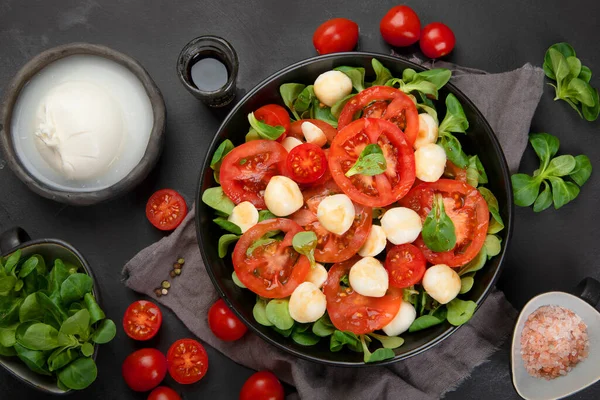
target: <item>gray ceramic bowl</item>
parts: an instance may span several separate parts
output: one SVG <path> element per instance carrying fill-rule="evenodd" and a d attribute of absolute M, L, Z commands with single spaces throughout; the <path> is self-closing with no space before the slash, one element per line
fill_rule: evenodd
<path fill-rule="evenodd" d="M 89 265 L 82 255 L 73 247 L 69 244 L 57 239 L 47 239 L 31 240 L 28 234 L 22 228 L 14 228 L 5 232 L 0 235 L 0 256 L 7 256 L 20 248 L 23 258 L 35 254 L 43 256 L 46 261 L 54 262 L 57 258 L 76 266 L 91 277 L 93 282 L 92 293 L 96 299 L 97 303 L 101 306 L 101 302 L 94 277 Z M 38 374 L 32 371 L 20 360 L 16 357 L 8 357 L 0 356 L 0 366 L 17 378 L 34 388 L 46 393 L 62 395 L 72 392 L 60 389 L 56 384 L 56 380 L 51 377 Z M 92 357 L 95 361 L 98 351 L 98 346 L 96 343 Z"/>
<path fill-rule="evenodd" d="M 17 176 L 21 180 L 33 191 L 42 196 L 62 203 L 81 206 L 99 203 L 119 196 L 131 190 L 145 179 L 156 163 L 161 153 L 164 142 L 164 134 L 166 118 L 166 110 L 163 97 L 159 89 L 143 66 L 133 58 L 104 46 L 85 43 L 73 43 L 52 48 L 37 55 L 21 68 L 6 89 L 1 111 L 0 134 L 0 144 L 9 166 Z M 27 170 L 15 152 L 11 129 L 11 124 L 13 109 L 24 86 L 40 71 L 53 62 L 72 55 L 95 55 L 114 61 L 130 70 L 141 82 L 145 89 L 151 103 L 153 111 L 153 127 L 145 153 L 141 161 L 127 176 L 117 183 L 107 188 L 99 190 L 86 192 L 73 192 L 56 189 L 40 181 Z"/>

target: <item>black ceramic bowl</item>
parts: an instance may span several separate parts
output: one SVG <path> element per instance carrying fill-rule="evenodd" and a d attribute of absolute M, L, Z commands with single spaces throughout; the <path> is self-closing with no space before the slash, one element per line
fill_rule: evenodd
<path fill-rule="evenodd" d="M 343 65 L 366 68 L 367 77 L 374 77 L 370 59 L 377 58 L 398 78 L 406 67 L 421 71 L 425 68 L 407 61 L 386 55 L 361 52 L 353 52 L 319 56 L 296 63 L 276 73 L 259 84 L 244 97 L 230 113 L 220 127 L 208 149 L 200 178 L 196 202 L 196 222 L 199 243 L 207 271 L 220 295 L 241 319 L 263 339 L 279 348 L 304 359 L 331 365 L 344 366 L 365 366 L 362 354 L 350 351 L 330 352 L 328 341 L 323 340 L 317 345 L 309 347 L 302 346 L 255 321 L 252 314 L 256 296 L 250 290 L 238 288 L 231 279 L 233 268 L 230 255 L 223 259 L 218 258 L 217 242 L 220 235 L 215 234 L 214 212 L 200 200 L 202 192 L 215 184 L 210 166 L 212 155 L 223 139 L 230 139 L 237 145 L 244 142 L 244 136 L 249 130 L 247 114 L 268 103 L 277 103 L 283 105 L 279 92 L 279 86 L 284 83 L 292 82 L 312 84 L 319 74 Z M 503 245 L 502 252 L 491 260 L 477 275 L 473 289 L 462 298 L 473 300 L 479 305 L 483 302 L 499 276 L 511 233 L 513 213 L 512 196 L 508 167 L 498 141 L 490 126 L 471 101 L 452 84 L 447 84 L 440 93 L 440 99 L 444 99 L 448 93 L 454 93 L 463 106 L 470 125 L 467 135 L 461 141 L 467 154 L 479 154 L 489 178 L 488 186 L 498 198 L 501 214 L 507 226 L 500 234 Z M 402 360 L 428 350 L 448 337 L 458 329 L 447 323 L 419 332 L 401 334 L 405 341 L 404 345 L 395 350 L 395 358 L 371 365 L 387 364 Z M 444 116 L 445 110 L 438 106 L 438 112 Z"/>

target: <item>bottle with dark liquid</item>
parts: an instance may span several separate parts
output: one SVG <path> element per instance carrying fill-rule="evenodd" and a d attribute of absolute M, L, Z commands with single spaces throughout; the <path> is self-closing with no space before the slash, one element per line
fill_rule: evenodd
<path fill-rule="evenodd" d="M 190 71 L 191 80 L 198 89 L 202 91 L 209 92 L 215 91 L 226 85 L 228 78 L 228 72 L 225 64 L 221 62 L 218 58 L 209 56 L 205 57 L 200 55 L 192 60 Z"/>

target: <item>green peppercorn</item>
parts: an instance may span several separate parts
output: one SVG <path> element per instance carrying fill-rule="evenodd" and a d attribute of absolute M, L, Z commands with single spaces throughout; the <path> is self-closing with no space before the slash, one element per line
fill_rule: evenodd
<path fill-rule="evenodd" d="M 177 276 L 179 276 L 181 273 L 182 272 L 181 269 L 176 269 L 172 271 Z"/>
<path fill-rule="evenodd" d="M 184 258 L 180 258 L 176 261 L 180 264 L 183 265 L 185 263 L 185 259 Z"/>
<path fill-rule="evenodd" d="M 166 280 L 163 280 L 161 284 L 162 288 L 167 289 L 169 289 L 171 286 L 170 282 Z"/>

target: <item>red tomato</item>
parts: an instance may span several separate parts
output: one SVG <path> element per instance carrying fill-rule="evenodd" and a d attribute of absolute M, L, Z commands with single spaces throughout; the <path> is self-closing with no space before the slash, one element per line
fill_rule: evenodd
<path fill-rule="evenodd" d="M 437 58 L 442 57 L 450 53 L 454 48 L 456 41 L 455 36 L 451 29 L 445 24 L 438 22 L 427 24 L 422 32 L 420 42 L 420 47 L 424 55 L 430 58 Z"/>
<path fill-rule="evenodd" d="M 283 126 L 285 129 L 284 133 L 277 139 L 277 142 L 281 142 L 285 138 L 287 134 L 290 129 L 290 118 L 288 113 L 284 107 L 274 104 L 269 104 L 264 106 L 263 106 L 254 112 L 254 115 L 256 119 L 265 123 L 272 126 Z"/>
<path fill-rule="evenodd" d="M 239 400 L 283 400 L 285 396 L 283 386 L 274 374 L 268 371 L 259 371 L 250 376 L 243 386 L 240 392 Z"/>
<path fill-rule="evenodd" d="M 411 188 L 415 179 L 415 162 L 413 148 L 408 144 L 402 131 L 392 123 L 381 119 L 362 118 L 348 125 L 340 131 L 331 145 L 329 161 L 329 167 L 334 180 L 344 193 L 356 202 L 371 207 L 385 207 L 402 198 Z M 387 168 L 385 172 L 374 176 L 368 176 L 359 174 L 348 177 L 345 174 L 356 162 L 364 148 L 371 143 L 378 144 L 382 150 L 386 160 Z"/>
<path fill-rule="evenodd" d="M 181 400 L 179 394 L 172 389 L 168 387 L 163 386 L 159 386 L 152 391 L 149 396 L 147 400 Z"/>
<path fill-rule="evenodd" d="M 156 335 L 162 324 L 162 314 L 158 306 L 149 301 L 140 300 L 131 304 L 126 311 L 123 320 L 123 327 L 126 334 L 132 339 L 141 341 L 150 339 Z"/>
<path fill-rule="evenodd" d="M 147 202 L 146 209 L 146 216 L 151 223 L 158 229 L 166 231 L 175 229 L 183 220 L 187 213 L 187 206 L 185 201 L 181 195 L 175 191 L 170 189 L 163 189 L 154 193 Z"/>
<path fill-rule="evenodd" d="M 255 140 L 236 147 L 224 157 L 221 165 L 219 179 L 225 194 L 236 204 L 249 200 L 257 209 L 266 209 L 264 198 L 264 191 L 271 177 L 282 174 L 288 153 L 282 145 L 272 140 Z"/>
<path fill-rule="evenodd" d="M 371 118 L 381 118 L 389 121 L 393 123 L 404 132 L 411 147 L 418 134 L 419 127 L 418 112 L 414 103 L 406 94 L 397 89 L 386 86 L 374 86 L 364 90 L 352 98 L 343 108 L 338 120 L 338 132 L 352 122 L 356 114 L 362 112 L 362 117 Z"/>
<path fill-rule="evenodd" d="M 305 184 L 314 183 L 323 177 L 327 170 L 327 160 L 324 151 L 317 145 L 309 143 L 304 143 L 293 148 L 288 154 L 286 162 L 286 169 L 291 179 L 298 183 Z"/>
<path fill-rule="evenodd" d="M 380 30 L 383 38 L 389 45 L 400 47 L 409 46 L 415 43 L 419 40 L 421 27 L 420 19 L 414 11 L 409 7 L 405 5 L 392 7 L 385 15 L 380 22 Z"/>
<path fill-rule="evenodd" d="M 369 333 L 384 327 L 395 317 L 399 310 L 402 298 L 402 290 L 390 286 L 385 296 L 377 298 L 364 296 L 357 293 L 350 287 L 346 287 L 340 284 L 341 279 L 349 273 L 350 269 L 361 257 L 355 257 L 341 263 L 334 264 L 329 270 L 327 280 L 324 285 L 324 291 L 327 302 L 327 311 L 334 326 L 339 330 L 352 332 L 358 335 Z"/>
<path fill-rule="evenodd" d="M 313 38 L 313 45 L 319 54 L 326 54 L 338 52 L 351 51 L 356 47 L 359 35 L 359 29 L 357 24 L 350 20 L 343 18 L 335 18 L 325 22 L 318 27 L 314 33 Z"/>
<path fill-rule="evenodd" d="M 167 360 L 169 373 L 174 380 L 181 384 L 192 384 L 202 379 L 205 375 L 208 369 L 208 356 L 203 346 L 195 340 L 191 339 L 181 339 L 172 344 L 167 354 Z"/>
<path fill-rule="evenodd" d="M 446 165 L 443 176 L 452 179 L 463 182 L 467 183 L 467 171 L 457 166 L 451 161 L 447 159 Z"/>
<path fill-rule="evenodd" d="M 136 351 L 129 355 L 124 361 L 122 367 L 122 374 L 127 384 L 132 390 L 142 392 L 148 391 L 158 386 L 165 376 L 167 371 L 167 360 L 161 352 L 152 348 L 145 348 Z"/>
<path fill-rule="evenodd" d="M 293 249 L 292 240 L 295 234 L 302 231 L 302 227 L 290 219 L 276 218 L 261 222 L 254 226 L 244 233 L 238 241 L 232 255 L 234 269 L 240 281 L 253 292 L 263 297 L 270 298 L 283 298 L 291 295 L 295 288 L 304 281 L 310 269 L 310 263 L 307 257 L 298 253 Z M 248 249 L 266 234 L 273 231 L 280 231 L 286 236 L 281 240 L 266 241 L 254 248 L 250 255 L 247 254 Z"/>
<path fill-rule="evenodd" d="M 302 123 L 309 122 L 315 125 L 322 130 L 327 138 L 329 145 L 337 133 L 337 129 L 328 124 L 328 123 L 321 120 L 313 119 L 302 119 L 304 120 L 299 120 L 292 123 L 288 135 L 296 138 L 305 142 L 305 138 L 301 128 Z"/>
<path fill-rule="evenodd" d="M 433 252 L 425 244 L 420 235 L 414 243 L 423 253 L 428 262 L 435 264 L 445 264 L 451 267 L 459 267 L 471 261 L 479 252 L 483 246 L 486 238 L 489 220 L 489 210 L 485 200 L 478 190 L 463 182 L 446 179 L 441 179 L 432 183 L 423 183 L 413 188 L 400 202 L 402 206 L 410 208 L 417 212 L 423 221 L 431 210 L 434 194 L 442 194 L 446 213 L 452 220 L 455 226 L 456 244 L 452 250 L 445 252 Z"/>
<path fill-rule="evenodd" d="M 226 341 L 234 341 L 240 339 L 247 332 L 247 328 L 227 306 L 223 299 L 219 299 L 210 307 L 208 314 L 208 320 L 209 326 L 213 333 L 220 339 Z"/>
<path fill-rule="evenodd" d="M 399 288 L 407 288 L 420 282 L 426 270 L 426 260 L 422 253 L 418 248 L 411 244 L 397 245 L 388 250 L 386 255 L 385 266 L 388 272 L 390 285 Z"/>

